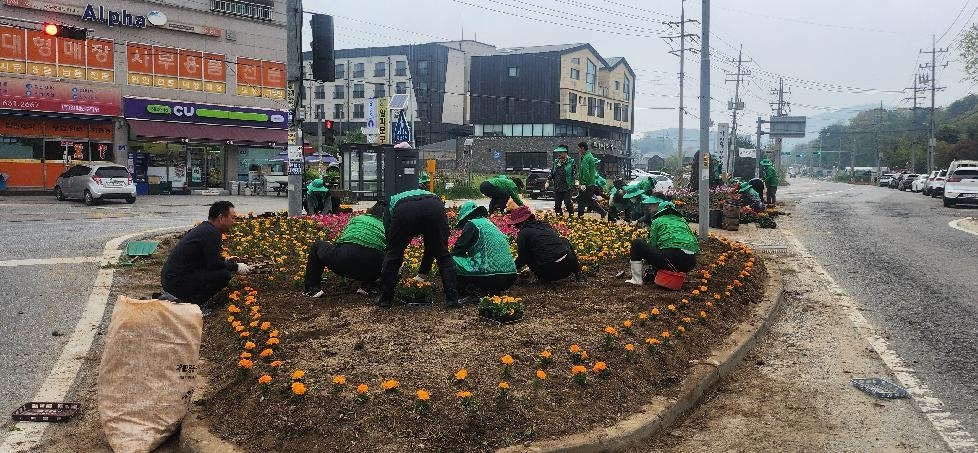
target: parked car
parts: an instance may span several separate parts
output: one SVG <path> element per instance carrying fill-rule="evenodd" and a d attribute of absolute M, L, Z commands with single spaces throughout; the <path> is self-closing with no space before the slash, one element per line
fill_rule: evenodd
<path fill-rule="evenodd" d="M 889 187 L 890 182 L 892 181 L 895 176 L 894 174 L 886 173 L 881 176 L 879 180 L 879 186 L 884 187 Z"/>
<path fill-rule="evenodd" d="M 63 200 L 71 198 L 83 200 L 87 206 L 102 200 L 113 199 L 123 199 L 130 204 L 136 202 L 136 187 L 130 174 L 126 168 L 118 164 L 93 162 L 73 166 L 58 177 L 54 190 L 58 200 Z"/>
<path fill-rule="evenodd" d="M 897 187 L 898 190 L 903 191 L 911 188 L 911 184 L 921 176 L 918 174 L 905 174 L 899 181 Z"/>
<path fill-rule="evenodd" d="M 948 175 L 945 185 L 943 196 L 943 203 L 945 207 L 951 207 L 958 203 L 978 203 L 978 166 L 959 166 Z"/>
<path fill-rule="evenodd" d="M 929 181 L 932 176 L 935 172 L 932 172 L 928 174 L 920 174 L 918 178 L 913 181 L 910 186 L 911 192 L 919 193 L 923 192 L 924 187 Z"/>
<path fill-rule="evenodd" d="M 905 173 L 898 173 L 900 174 L 895 174 L 890 180 L 887 187 L 895 189 L 898 188 L 900 182 L 903 178 L 905 175 Z"/>
<path fill-rule="evenodd" d="M 549 178 L 551 171 L 547 169 L 531 169 L 526 179 L 525 192 L 531 199 L 546 198 L 553 198 L 553 191 L 550 185 Z"/>
<path fill-rule="evenodd" d="M 932 197 L 936 197 L 943 194 L 944 186 L 946 181 L 947 173 L 947 169 L 943 170 L 940 170 L 937 176 L 930 181 L 928 185 L 925 189 L 925 195 L 928 195 Z"/>
<path fill-rule="evenodd" d="M 970 167 L 978 167 L 978 160 L 955 160 L 950 163 L 948 169 L 948 175 L 952 174 L 959 166 Z"/>

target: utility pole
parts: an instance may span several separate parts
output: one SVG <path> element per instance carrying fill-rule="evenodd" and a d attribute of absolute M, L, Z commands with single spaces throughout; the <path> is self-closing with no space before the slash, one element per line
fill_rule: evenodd
<path fill-rule="evenodd" d="M 933 168 L 933 156 L 935 144 L 935 94 L 938 89 L 944 90 L 944 87 L 936 87 L 936 54 L 949 52 L 947 48 L 941 49 L 936 49 L 936 38 L 932 34 L 932 47 L 931 51 L 920 50 L 921 53 L 927 53 L 931 54 L 931 64 L 920 65 L 921 69 L 931 69 L 930 81 L 931 95 L 930 120 L 930 134 L 928 142 L 927 169 L 928 174 Z M 948 63 L 944 63 L 941 67 L 946 67 Z"/>
<path fill-rule="evenodd" d="M 742 60 L 742 45 L 741 44 L 737 60 L 737 72 L 734 74 L 728 74 L 725 82 L 735 81 L 735 92 L 734 99 L 728 103 L 728 110 L 732 110 L 732 136 L 729 142 L 729 146 L 736 152 L 737 132 L 737 111 L 744 108 L 744 103 L 740 101 L 739 94 L 739 88 L 742 76 L 751 74 L 749 71 L 745 72 L 741 71 L 742 63 L 749 62 L 753 60 Z M 732 152 L 728 152 L 728 162 L 724 165 L 729 169 L 729 173 L 733 174 L 735 169 L 736 156 Z M 761 159 L 759 143 L 758 144 L 758 154 L 756 159 Z M 729 78 L 733 76 L 733 81 Z"/>
<path fill-rule="evenodd" d="M 301 169 L 302 156 L 301 151 L 303 142 L 301 125 L 302 121 L 301 112 L 302 86 L 304 71 L 302 60 L 302 42 L 301 35 L 303 14 L 301 0 L 286 0 L 287 56 L 287 78 L 293 86 L 295 98 L 289 107 L 292 114 L 292 123 L 289 127 L 290 131 L 294 131 L 295 143 L 288 143 L 288 215 L 293 216 L 300 215 L 302 208 L 301 196 L 302 184 L 302 178 L 301 171 L 297 172 L 292 170 L 296 168 Z M 298 147 L 299 153 L 295 156 L 294 147 Z"/>
<path fill-rule="evenodd" d="M 903 99 L 906 100 L 912 100 L 913 104 L 912 111 L 912 123 L 911 127 L 912 131 L 911 150 L 912 156 L 915 151 L 913 147 L 919 137 L 917 133 L 917 127 L 919 124 L 917 112 L 918 112 L 918 99 L 920 99 L 919 93 L 927 90 L 926 88 L 918 87 L 918 82 L 925 84 L 929 82 L 929 77 L 925 74 L 921 74 L 916 77 L 914 81 L 914 86 L 906 89 L 912 90 L 912 96 Z M 927 165 L 930 165 L 929 160 Z"/>
<path fill-rule="evenodd" d="M 711 122 L 710 117 L 710 79 L 711 73 L 709 37 L 710 0 L 702 0 L 702 31 L 700 57 L 700 104 L 699 108 L 700 124 L 699 128 L 700 136 L 700 160 L 692 165 L 699 165 L 699 210 L 698 230 L 700 240 L 706 240 L 709 232 L 710 172 L 709 138 Z"/>
<path fill-rule="evenodd" d="M 699 22 L 693 19 L 686 20 L 685 15 L 684 0 L 681 0 L 681 14 L 680 21 L 676 22 L 663 22 L 665 25 L 672 26 L 678 25 L 681 33 L 677 36 L 667 36 L 661 37 L 668 40 L 679 39 L 679 50 L 671 50 L 670 53 L 678 56 L 680 60 L 679 81 L 679 122 L 677 154 L 678 159 L 677 164 L 676 177 L 682 176 L 684 153 L 683 145 L 684 141 L 684 118 L 685 114 L 684 103 L 684 71 L 685 51 L 688 50 L 693 53 L 698 53 L 695 48 L 686 49 L 684 40 L 688 37 L 696 39 L 697 35 L 685 33 L 685 26 L 686 22 L 697 23 Z"/>
<path fill-rule="evenodd" d="M 876 137 L 877 141 L 876 160 L 876 168 L 877 182 L 881 176 L 881 136 L 880 136 L 884 110 L 882 101 L 881 99 L 878 118 L 876 126 L 877 126 L 877 130 Z"/>
<path fill-rule="evenodd" d="M 778 117 L 787 115 L 790 108 L 790 103 L 785 102 L 784 97 L 785 91 L 784 89 L 783 78 L 779 77 L 779 88 L 776 90 L 772 90 L 771 94 L 777 94 L 778 100 L 776 103 L 772 103 L 772 108 Z M 775 168 L 781 169 L 781 161 L 782 139 L 781 137 L 775 138 L 775 147 L 776 151 L 774 163 Z"/>

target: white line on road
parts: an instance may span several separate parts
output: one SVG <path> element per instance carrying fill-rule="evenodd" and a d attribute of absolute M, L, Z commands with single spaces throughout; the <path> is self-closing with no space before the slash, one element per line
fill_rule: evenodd
<path fill-rule="evenodd" d="M 38 265 L 74 264 L 100 261 L 104 257 L 100 256 L 90 256 L 88 257 L 78 257 L 56 258 L 34 259 L 8 260 L 0 261 L 0 267 L 10 267 Z"/>
<path fill-rule="evenodd" d="M 950 221 L 948 225 L 952 228 L 974 235 L 978 236 L 978 231 L 973 230 L 965 228 L 960 226 L 959 223 L 965 221 L 975 221 L 975 219 L 971 217 L 966 217 L 966 218 Z"/>
<path fill-rule="evenodd" d="M 84 310 L 74 330 L 48 376 L 31 401 L 58 402 L 65 400 L 89 351 L 105 312 L 115 271 L 110 267 L 103 267 L 99 271 Z M 48 423 L 40 422 L 19 422 L 0 446 L 0 452 L 21 452 L 32 451 L 43 436 Z M 106 263 L 116 262 L 122 252 L 119 247 L 126 241 L 135 237 L 183 230 L 187 227 L 147 230 L 118 237 L 106 242 L 102 256 L 95 259 L 104 259 Z"/>
<path fill-rule="evenodd" d="M 978 443 L 959 421 L 944 409 L 944 403 L 931 392 L 917 377 L 914 369 L 906 365 L 896 352 L 890 349 L 886 340 L 879 335 L 853 303 L 846 302 L 842 304 L 847 311 L 852 324 L 878 355 L 890 371 L 908 392 L 919 409 L 928 419 L 950 449 L 955 452 L 974 452 L 978 447 Z M 800 254 L 812 262 L 815 270 L 824 276 L 829 283 L 831 291 L 838 294 L 847 294 L 792 233 L 784 231 L 786 237 Z"/>

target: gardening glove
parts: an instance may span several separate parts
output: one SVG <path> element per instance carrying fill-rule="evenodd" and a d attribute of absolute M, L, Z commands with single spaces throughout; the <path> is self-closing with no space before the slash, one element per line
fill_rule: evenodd
<path fill-rule="evenodd" d="M 578 180 L 574 180 L 574 184 L 575 186 L 579 186 L 580 184 Z"/>
<path fill-rule="evenodd" d="M 579 185 L 579 189 L 582 191 L 585 191 L 587 187 L 588 186 L 583 185 Z"/>
<path fill-rule="evenodd" d="M 426 281 L 425 277 L 420 274 L 419 274 L 412 278 L 416 281 L 419 282 L 426 282 Z"/>
<path fill-rule="evenodd" d="M 236 273 L 243 275 L 247 275 L 251 270 L 250 266 L 247 265 L 243 263 L 237 263 Z"/>

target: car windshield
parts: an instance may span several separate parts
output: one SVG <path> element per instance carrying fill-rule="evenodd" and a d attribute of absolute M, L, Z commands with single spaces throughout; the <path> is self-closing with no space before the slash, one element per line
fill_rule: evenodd
<path fill-rule="evenodd" d="M 974 178 L 978 177 L 978 167 L 974 168 L 969 168 L 959 169 L 955 170 L 954 175 L 960 177 L 970 178 Z"/>
<path fill-rule="evenodd" d="M 123 167 L 103 167 L 96 170 L 95 175 L 96 176 L 104 178 L 128 178 L 129 174 L 127 170 Z"/>

